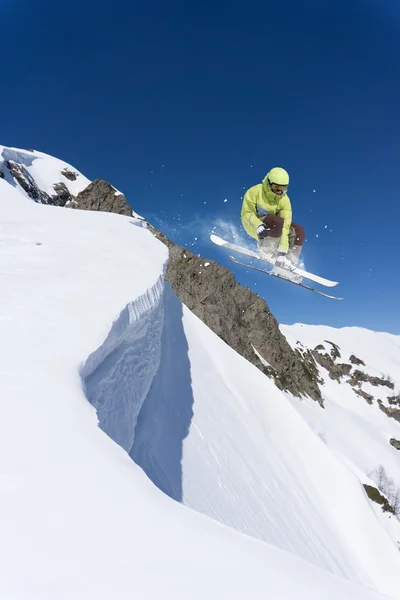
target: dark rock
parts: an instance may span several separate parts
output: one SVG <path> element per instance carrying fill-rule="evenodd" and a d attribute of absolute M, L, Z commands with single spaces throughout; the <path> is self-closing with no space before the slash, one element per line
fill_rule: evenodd
<path fill-rule="evenodd" d="M 365 364 L 362 360 L 358 358 L 354 355 L 351 355 L 349 359 L 352 364 L 354 365 L 361 366 L 365 366 Z"/>
<path fill-rule="evenodd" d="M 400 407 L 400 394 L 397 394 L 399 395 L 388 397 L 387 399 L 389 403 L 389 404 L 394 405 L 399 405 Z"/>
<path fill-rule="evenodd" d="M 56 195 L 51 196 L 51 200 L 49 203 L 59 206 L 65 206 L 67 202 L 71 202 L 74 198 L 71 194 L 66 186 L 64 182 L 54 183 L 53 187 L 56 193 Z"/>
<path fill-rule="evenodd" d="M 325 351 L 325 348 L 323 344 L 320 344 L 316 346 L 314 350 L 317 351 Z"/>
<path fill-rule="evenodd" d="M 328 370 L 329 375 L 332 380 L 340 381 L 342 377 L 349 374 L 353 366 L 345 363 L 340 363 L 336 364 L 332 356 L 326 353 L 322 354 L 315 350 L 311 350 L 312 353 L 317 363 Z"/>
<path fill-rule="evenodd" d="M 394 383 L 388 379 L 380 378 L 374 376 L 370 376 L 370 375 L 359 370 L 355 370 L 352 374 L 351 378 L 348 379 L 348 383 L 353 386 L 359 386 L 363 382 L 368 382 L 375 386 L 385 386 L 390 389 L 394 389 Z"/>
<path fill-rule="evenodd" d="M 123 194 L 118 194 L 113 186 L 104 180 L 96 179 L 75 197 L 76 207 L 83 210 L 90 210 L 108 212 L 112 212 L 128 216 L 132 216 L 132 210 Z"/>
<path fill-rule="evenodd" d="M 5 177 L 4 171 L 0 169 L 0 178 L 2 179 L 6 178 Z"/>
<path fill-rule="evenodd" d="M 341 356 L 340 351 L 338 346 L 332 342 L 328 341 L 329 340 L 324 340 L 324 341 L 332 346 L 330 353 L 333 360 L 336 360 L 337 358 L 341 358 Z"/>
<path fill-rule="evenodd" d="M 365 484 L 362 484 L 367 494 L 369 499 L 381 505 L 383 512 L 390 512 L 395 515 L 395 510 L 390 504 L 387 498 L 381 494 L 379 490 L 376 487 Z"/>
<path fill-rule="evenodd" d="M 400 422 L 400 409 L 390 407 L 386 407 L 380 399 L 378 399 L 378 405 L 381 410 L 388 416 Z"/>
<path fill-rule="evenodd" d="M 321 376 L 319 371 L 317 362 L 314 357 L 313 352 L 309 349 L 305 349 L 299 348 L 295 350 L 300 356 L 302 361 L 306 363 L 309 370 L 312 373 L 319 385 L 324 385 L 324 380 Z"/>
<path fill-rule="evenodd" d="M 149 227 L 159 240 L 169 246 L 169 259 L 166 277 L 174 291 L 184 304 L 224 341 L 268 376 L 273 377 L 276 385 L 282 390 L 286 390 L 299 397 L 307 395 L 316 400 L 322 405 L 322 399 L 314 368 L 310 368 L 308 363 L 304 361 L 298 351 L 294 351 L 281 333 L 277 322 L 264 300 L 248 289 L 238 284 L 230 271 L 213 261 L 205 259 L 173 243 L 161 232 L 153 228 Z M 253 346 L 270 366 L 264 366 L 255 353 Z"/>
<path fill-rule="evenodd" d="M 20 164 L 10 160 L 5 163 L 8 168 L 12 177 L 24 190 L 30 198 L 37 202 L 42 203 L 46 203 L 46 199 L 30 174 L 24 166 Z"/>
<path fill-rule="evenodd" d="M 374 397 L 366 392 L 360 389 L 354 389 L 353 387 L 354 394 L 355 392 L 358 396 L 363 397 L 371 406 L 373 403 Z"/>
<path fill-rule="evenodd" d="M 75 181 L 77 179 L 78 175 L 78 173 L 71 171 L 67 168 L 65 168 L 62 172 L 61 170 L 61 174 L 69 180 L 71 181 Z"/>
<path fill-rule="evenodd" d="M 395 448 L 398 450 L 400 450 L 400 441 L 393 438 L 390 439 L 390 444 Z"/>

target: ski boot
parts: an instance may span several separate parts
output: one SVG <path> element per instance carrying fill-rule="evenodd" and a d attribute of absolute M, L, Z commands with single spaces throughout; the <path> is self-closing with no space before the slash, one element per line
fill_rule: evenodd
<path fill-rule="evenodd" d="M 301 252 L 301 247 L 297 247 L 289 250 L 287 254 L 276 252 L 275 257 L 275 262 L 273 270 L 273 273 L 292 281 L 296 283 L 301 283 L 302 277 L 295 273 L 293 271 L 298 261 L 300 252 Z"/>
<path fill-rule="evenodd" d="M 275 238 L 268 236 L 258 241 L 258 250 L 261 258 L 270 264 L 274 264 L 277 247 L 279 242 L 279 238 Z"/>

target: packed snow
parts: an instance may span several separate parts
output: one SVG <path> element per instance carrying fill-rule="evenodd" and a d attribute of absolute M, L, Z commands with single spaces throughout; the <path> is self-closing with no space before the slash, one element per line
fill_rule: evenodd
<path fill-rule="evenodd" d="M 293 399 L 278 390 L 269 379 L 220 340 L 178 300 L 164 279 L 168 250 L 132 217 L 39 205 L 28 200 L 22 189 L 0 178 L 0 333 L 0 390 L 0 597 L 15 600 L 94 599 L 217 599 L 270 598 L 320 600 L 379 599 L 379 593 L 400 599 L 400 557 L 389 524 L 384 522 L 364 493 L 356 467 L 365 472 L 355 456 L 344 454 L 325 428 L 328 441 L 325 445 L 300 409 L 313 401 Z M 60 178 L 50 158 L 37 152 L 29 173 L 41 178 L 41 190 Z"/>

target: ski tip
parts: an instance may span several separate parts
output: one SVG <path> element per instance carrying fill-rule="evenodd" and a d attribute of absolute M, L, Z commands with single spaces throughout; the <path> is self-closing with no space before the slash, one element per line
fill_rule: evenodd
<path fill-rule="evenodd" d="M 224 240 L 218 236 L 214 235 L 216 234 L 211 234 L 210 236 L 210 240 L 214 243 L 221 246 L 222 245 L 224 244 Z"/>

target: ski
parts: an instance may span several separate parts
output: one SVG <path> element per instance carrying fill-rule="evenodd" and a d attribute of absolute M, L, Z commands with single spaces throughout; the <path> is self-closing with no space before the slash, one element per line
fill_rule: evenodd
<path fill-rule="evenodd" d="M 264 273 L 283 280 L 318 294 L 330 299 L 339 300 L 344 300 L 341 298 L 329 295 L 323 292 L 305 284 L 288 279 L 283 276 L 263 268 L 257 267 L 244 262 L 238 260 L 232 256 L 229 256 L 229 259 L 236 264 Z"/>
<path fill-rule="evenodd" d="M 211 233 L 210 239 L 213 243 L 217 245 L 237 252 L 241 254 L 255 258 L 260 260 L 265 263 L 273 265 L 275 263 L 271 263 L 261 257 L 258 252 L 231 243 Z M 306 271 L 297 267 L 290 271 L 296 274 L 303 278 L 309 279 L 315 283 L 317 283 L 326 287 L 333 287 L 339 284 L 338 282 L 327 279 Z"/>

